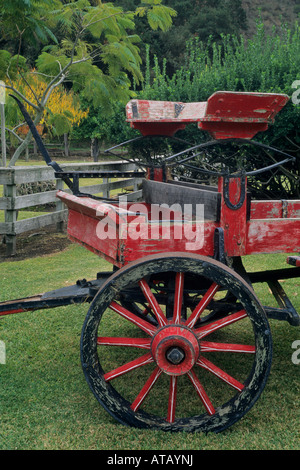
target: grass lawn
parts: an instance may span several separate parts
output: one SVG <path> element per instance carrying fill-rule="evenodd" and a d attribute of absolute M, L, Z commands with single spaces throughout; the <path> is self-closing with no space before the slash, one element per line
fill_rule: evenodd
<path fill-rule="evenodd" d="M 79 347 L 81 328 L 89 305 L 80 305 L 8 316 L 0 320 L 0 339 L 6 345 L 6 364 L 0 364 L 0 450 L 45 450 L 161 450 L 168 451 L 191 450 L 300 450 L 299 410 L 300 366 L 292 363 L 293 342 L 300 339 L 300 330 L 283 322 L 271 321 L 274 349 L 272 370 L 266 387 L 258 402 L 244 418 L 226 431 L 216 435 L 173 433 L 150 430 L 140 430 L 123 426 L 115 421 L 98 403 L 88 388 L 81 368 Z M 83 248 L 72 245 L 62 252 L 23 261 L 0 263 L 1 278 L 0 301 L 31 295 L 72 284 L 79 278 L 93 279 L 98 271 L 110 270 L 111 266 Z M 260 270 L 284 267 L 286 255 L 251 256 L 244 261 L 249 270 Z M 300 309 L 299 278 L 284 283 L 287 292 L 296 308 Z M 256 289 L 261 302 L 269 305 L 274 303 L 266 286 L 257 285 Z"/>

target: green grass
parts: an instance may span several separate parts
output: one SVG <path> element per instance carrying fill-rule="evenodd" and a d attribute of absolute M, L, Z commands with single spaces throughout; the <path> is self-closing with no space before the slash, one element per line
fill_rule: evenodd
<path fill-rule="evenodd" d="M 258 402 L 246 416 L 227 431 L 216 435 L 172 433 L 150 430 L 140 430 L 123 426 L 115 421 L 98 403 L 88 388 L 81 369 L 79 344 L 82 325 L 89 305 L 80 305 L 7 316 L 0 320 L 0 340 L 6 343 L 6 364 L 0 364 L 0 450 L 45 450 L 49 449 L 80 450 L 162 450 L 166 451 L 191 450 L 300 450 L 299 418 L 300 366 L 292 363 L 292 343 L 300 338 L 299 328 L 294 328 L 283 322 L 271 321 L 274 350 L 272 370 L 266 387 Z M 69 285 L 82 278 L 93 279 L 98 271 L 110 270 L 111 266 L 83 248 L 72 245 L 61 253 L 15 262 L 0 263 L 1 280 L 0 301 L 27 296 Z M 286 255 L 249 256 L 245 261 L 248 270 L 260 270 L 284 267 Z M 300 280 L 295 279 L 283 283 L 296 308 L 300 309 L 299 288 Z M 274 304 L 267 287 L 257 284 L 256 289 L 262 304 Z"/>
<path fill-rule="evenodd" d="M 47 214 L 49 212 L 37 211 L 39 212 L 35 211 L 26 210 L 22 211 L 19 211 L 18 214 L 18 219 L 16 220 L 23 220 L 38 216 Z M 5 222 L 5 216 L 4 211 L 0 211 L 0 223 L 3 222 Z"/>

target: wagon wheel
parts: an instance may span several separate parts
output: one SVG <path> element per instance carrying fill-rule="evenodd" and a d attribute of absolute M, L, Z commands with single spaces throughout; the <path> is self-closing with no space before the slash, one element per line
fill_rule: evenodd
<path fill-rule="evenodd" d="M 222 431 L 240 419 L 254 404 L 263 390 L 270 370 L 272 349 L 270 328 L 263 309 L 253 292 L 243 279 L 232 270 L 217 261 L 198 255 L 176 253 L 172 254 L 146 257 L 122 268 L 112 276 L 100 290 L 91 305 L 83 326 L 81 341 L 81 359 L 86 380 L 97 399 L 112 416 L 122 423 L 141 428 L 153 428 L 168 431 Z M 156 325 L 122 306 L 120 300 L 124 292 L 132 291 L 136 305 L 143 297 L 152 310 L 156 319 Z M 209 313 L 211 303 L 219 303 L 219 308 L 229 291 L 235 299 L 231 313 L 226 305 L 223 318 L 203 323 L 199 322 L 200 317 Z M 175 279 L 173 294 L 162 288 Z M 172 317 L 166 316 L 172 303 Z M 196 280 L 198 285 L 198 296 L 194 292 Z"/>

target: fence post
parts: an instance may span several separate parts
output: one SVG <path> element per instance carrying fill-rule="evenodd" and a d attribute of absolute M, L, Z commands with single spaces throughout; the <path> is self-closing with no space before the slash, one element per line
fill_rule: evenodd
<path fill-rule="evenodd" d="M 134 180 L 133 188 L 133 192 L 137 192 L 138 190 L 138 183 L 136 177 Z"/>
<path fill-rule="evenodd" d="M 15 224 L 17 220 L 17 211 L 15 208 L 16 188 L 16 184 L 15 183 L 4 186 L 5 196 L 10 199 L 10 209 L 5 209 L 5 222 L 11 224 L 12 228 L 10 232 L 5 235 L 6 248 L 6 252 L 7 256 L 14 256 L 16 253 L 16 241 Z"/>
<path fill-rule="evenodd" d="M 105 189 L 103 192 L 103 198 L 108 198 L 110 197 L 110 193 L 109 189 Z M 103 182 L 104 184 L 108 184 L 110 180 L 110 178 L 103 178 Z"/>
<path fill-rule="evenodd" d="M 3 185 L 3 198 L 0 198 L 0 211 L 5 210 L 5 221 L 0 223 L 1 229 L 1 233 L 6 244 L 6 251 L 8 256 L 16 255 L 17 251 L 17 235 L 27 232 L 34 229 L 38 230 L 43 227 L 55 224 L 58 231 L 64 231 L 67 211 L 63 203 L 55 197 L 55 191 L 50 191 L 48 196 L 46 192 L 39 194 L 33 194 L 21 196 L 17 196 L 17 184 L 28 183 L 39 181 L 46 181 L 53 180 L 53 175 L 50 169 L 44 166 L 30 167 L 25 169 L 21 167 L 0 168 L 0 184 Z M 126 187 L 125 183 L 137 189 L 137 181 L 132 182 L 132 178 L 124 181 L 114 181 L 110 178 L 103 178 L 102 183 L 87 187 L 87 193 L 94 194 L 103 193 L 103 198 L 109 198 L 111 193 L 119 189 Z M 132 170 L 131 163 L 128 169 L 128 163 L 116 162 L 111 163 L 85 164 L 66 164 L 66 170 L 74 171 L 79 170 L 112 170 L 121 171 Z M 28 209 L 29 207 L 43 205 L 55 202 L 57 210 L 53 213 L 31 217 L 25 220 L 18 220 L 18 211 Z M 61 179 L 56 179 L 56 190 L 65 190 L 69 193 Z"/>
<path fill-rule="evenodd" d="M 64 188 L 64 184 L 62 179 L 56 179 L 56 190 L 63 190 Z M 61 221 L 56 223 L 56 228 L 58 232 L 63 232 L 64 230 L 64 221 Z M 64 209 L 64 205 L 57 197 L 56 206 L 56 211 L 59 211 Z"/>

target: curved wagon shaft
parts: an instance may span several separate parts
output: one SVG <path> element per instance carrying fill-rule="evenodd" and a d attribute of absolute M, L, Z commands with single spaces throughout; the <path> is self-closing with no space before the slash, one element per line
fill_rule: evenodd
<path fill-rule="evenodd" d="M 278 280 L 300 277 L 300 200 L 252 200 L 247 187 L 247 178 L 294 160 L 288 153 L 268 147 L 282 156 L 282 160 L 267 167 L 233 173 L 195 168 L 218 178 L 218 185 L 211 186 L 172 180 L 168 169 L 181 163 L 194 170 L 192 161 L 202 150 L 229 142 L 266 147 L 252 138 L 258 133 L 265 130 L 288 100 L 286 95 L 272 94 L 217 92 L 204 103 L 180 103 L 131 100 L 126 107 L 127 121 L 145 137 L 154 136 L 174 137 L 177 131 L 192 123 L 210 134 L 213 140 L 165 158 L 161 164 L 137 163 L 140 169 L 130 173 L 131 177 L 144 176 L 139 200 L 102 198 L 82 193 L 79 186 L 80 178 L 127 177 L 129 173 L 77 172 L 64 172 L 56 162 L 52 162 L 24 107 L 18 102 L 47 164 L 53 167 L 56 176 L 63 179 L 70 191 L 58 191 L 57 195 L 69 209 L 68 234 L 70 239 L 109 261 L 113 266 L 113 272 L 98 273 L 94 281 L 79 280 L 74 286 L 45 293 L 39 296 L 0 303 L 0 316 L 75 303 L 91 302 L 81 335 L 81 359 L 85 377 L 96 398 L 113 417 L 122 423 L 144 428 L 153 428 L 168 431 L 221 431 L 232 425 L 248 412 L 263 391 L 271 367 L 272 341 L 268 318 L 288 321 L 291 326 L 300 326 L 300 318 Z M 292 267 L 247 274 L 242 262 L 244 256 L 256 253 L 296 253 L 286 259 Z M 253 283 L 267 282 L 278 304 L 277 308 L 261 305 L 253 290 Z M 147 399 L 152 395 L 157 397 L 155 404 Z"/>

